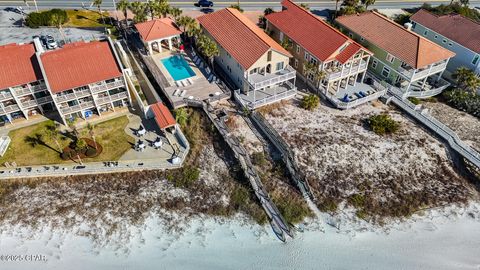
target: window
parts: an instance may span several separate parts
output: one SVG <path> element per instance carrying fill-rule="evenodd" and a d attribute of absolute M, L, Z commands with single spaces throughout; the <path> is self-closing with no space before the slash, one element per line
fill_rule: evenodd
<path fill-rule="evenodd" d="M 299 54 L 300 52 L 300 46 L 298 45 L 296 45 L 296 53 Z"/>
<path fill-rule="evenodd" d="M 268 51 L 267 56 L 267 61 L 271 61 L 272 59 L 272 51 Z"/>
<path fill-rule="evenodd" d="M 307 60 L 309 60 L 309 56 L 307 52 L 306 51 L 304 55 L 305 57 L 304 56 L 305 60 L 309 61 Z"/>
<path fill-rule="evenodd" d="M 412 29 L 415 29 L 416 25 L 416 22 L 412 22 Z"/>
<path fill-rule="evenodd" d="M 382 72 L 381 74 L 383 75 L 381 76 L 388 77 L 390 73 L 390 69 L 386 67 L 383 67 Z"/>
<path fill-rule="evenodd" d="M 284 63 L 282 62 L 278 62 L 276 65 L 276 70 L 278 71 L 283 69 L 284 65 Z"/>
<path fill-rule="evenodd" d="M 434 39 L 438 39 L 438 35 L 436 35 L 435 34 Z"/>
<path fill-rule="evenodd" d="M 445 39 L 443 39 L 442 42 L 445 43 L 448 41 Z"/>
<path fill-rule="evenodd" d="M 297 59 L 295 59 L 294 66 L 296 68 L 298 68 L 298 63 L 299 63 Z"/>
<path fill-rule="evenodd" d="M 425 36 L 429 35 L 428 34 L 428 30 L 425 30 L 423 34 Z"/>
<path fill-rule="evenodd" d="M 364 37 L 361 37 L 360 40 L 363 41 L 365 40 Z"/>
<path fill-rule="evenodd" d="M 353 38 L 353 33 L 350 32 L 349 35 L 350 38 Z"/>
<path fill-rule="evenodd" d="M 281 43 L 284 39 L 284 35 L 283 32 L 280 32 L 280 35 L 279 35 Z"/>
<path fill-rule="evenodd" d="M 376 69 L 377 68 L 377 64 L 378 64 L 377 60 L 373 60 L 371 65 L 373 69 Z"/>
<path fill-rule="evenodd" d="M 478 62 L 480 58 L 480 54 L 479 56 L 478 54 L 473 57 L 475 58 L 473 58 L 471 63 L 474 65 L 476 65 Z"/>
<path fill-rule="evenodd" d="M 453 43 L 451 41 L 450 43 L 449 41 L 448 46 L 452 47 Z"/>
<path fill-rule="evenodd" d="M 396 58 L 392 55 L 388 53 L 386 59 L 388 62 L 393 63 L 395 59 Z"/>

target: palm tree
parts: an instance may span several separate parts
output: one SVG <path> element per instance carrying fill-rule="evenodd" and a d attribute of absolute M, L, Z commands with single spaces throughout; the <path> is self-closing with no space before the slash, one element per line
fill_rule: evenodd
<path fill-rule="evenodd" d="M 93 124 L 89 123 L 87 123 L 87 129 L 89 133 L 89 134 L 92 139 L 93 140 L 95 149 L 97 150 L 97 145 L 95 137 L 95 126 Z"/>
<path fill-rule="evenodd" d="M 192 17 L 186 16 L 181 16 L 176 20 L 176 24 L 180 27 L 183 27 L 183 32 L 187 32 L 189 28 L 192 28 L 195 23 L 196 25 L 196 21 Z"/>
<path fill-rule="evenodd" d="M 335 13 L 334 17 L 337 18 L 338 12 L 338 5 L 340 1 L 341 0 L 333 0 L 336 2 L 335 5 Z"/>
<path fill-rule="evenodd" d="M 362 4 L 366 5 L 365 6 L 365 9 L 368 10 L 368 6 L 372 5 L 374 4 L 376 0 L 361 0 Z"/>
<path fill-rule="evenodd" d="M 66 22 L 66 18 L 57 13 L 52 13 L 50 17 L 50 25 L 56 26 L 61 35 L 64 42 L 65 44 L 66 40 L 62 27 L 65 22 Z"/>
<path fill-rule="evenodd" d="M 101 7 L 103 0 L 92 0 L 92 4 L 97 7 L 99 12 L 101 16 L 103 26 L 104 24 L 105 26 L 105 23 L 103 15 L 101 8 Z"/>
<path fill-rule="evenodd" d="M 183 108 L 178 108 L 180 109 L 175 110 L 175 118 L 176 122 L 180 124 L 181 126 L 185 126 L 185 123 L 186 125 L 188 119 L 188 115 L 187 111 Z"/>
<path fill-rule="evenodd" d="M 301 107 L 307 110 L 313 111 L 316 107 L 318 107 L 320 100 L 318 96 L 313 94 L 309 94 L 311 95 L 304 96 L 301 102 Z"/>
<path fill-rule="evenodd" d="M 79 153 L 85 149 L 88 145 L 87 144 L 84 140 L 80 139 L 77 138 L 77 139 L 74 146 L 77 156 L 78 159 L 80 164 L 83 165 L 82 159 L 80 157 Z"/>
<path fill-rule="evenodd" d="M 46 125 L 46 127 L 45 134 L 48 139 L 53 140 L 58 148 L 59 153 L 63 152 L 63 150 L 59 142 L 59 138 L 60 132 L 57 124 L 56 124 L 52 121 Z"/>
<path fill-rule="evenodd" d="M 480 87 L 480 77 L 477 75 L 471 70 L 465 67 L 460 67 L 454 72 L 453 77 L 456 81 L 457 85 L 464 90 L 473 92 L 477 91 Z"/>
<path fill-rule="evenodd" d="M 130 6 L 130 4 L 128 0 L 120 0 L 116 5 L 116 9 L 117 11 L 120 10 L 122 11 L 125 19 L 125 23 L 128 24 L 128 22 L 127 18 L 128 14 L 127 12 Z"/>
<path fill-rule="evenodd" d="M 216 43 L 210 38 L 204 35 L 203 35 L 199 37 L 198 42 L 198 46 L 201 51 L 204 55 L 204 56 L 208 58 L 212 69 L 214 69 L 213 64 L 213 57 L 219 55 L 219 49 Z"/>
<path fill-rule="evenodd" d="M 67 120 L 67 124 L 70 129 L 71 129 L 73 134 L 74 134 L 75 138 L 78 139 L 79 135 L 79 133 L 76 127 L 76 120 L 78 119 L 74 118 L 71 118 Z"/>
<path fill-rule="evenodd" d="M 177 22 L 179 18 L 182 13 L 182 10 L 176 7 L 171 7 L 169 11 L 169 13 L 173 18 L 175 22 Z"/>
<path fill-rule="evenodd" d="M 169 14 L 171 8 L 170 7 L 170 6 L 166 0 L 154 0 L 150 2 L 153 2 L 153 12 L 156 16 L 164 18 L 165 17 Z"/>
<path fill-rule="evenodd" d="M 147 8 L 146 3 L 137 1 L 130 3 L 129 9 L 134 13 L 134 21 L 137 22 L 143 22 L 147 20 Z"/>

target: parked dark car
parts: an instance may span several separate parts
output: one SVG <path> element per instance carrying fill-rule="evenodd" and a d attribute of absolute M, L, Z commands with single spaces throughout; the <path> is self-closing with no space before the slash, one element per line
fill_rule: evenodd
<path fill-rule="evenodd" d="M 212 1 L 206 0 L 199 0 L 197 4 L 200 7 L 213 7 L 213 5 L 214 5 Z"/>

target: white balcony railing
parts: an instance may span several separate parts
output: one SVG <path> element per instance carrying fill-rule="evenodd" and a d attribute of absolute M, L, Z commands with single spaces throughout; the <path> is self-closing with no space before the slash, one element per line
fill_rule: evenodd
<path fill-rule="evenodd" d="M 95 84 L 91 85 L 90 86 L 91 91 L 94 93 L 96 93 L 112 89 L 124 86 L 124 84 L 123 80 L 116 80 L 116 81 L 108 83 Z"/>
<path fill-rule="evenodd" d="M 401 67 L 398 68 L 397 71 L 406 77 L 414 81 L 427 76 L 431 74 L 437 73 L 445 69 L 447 65 L 447 62 L 443 62 L 430 67 L 432 68 L 428 67 L 424 69 L 415 71 L 414 69 L 410 69 L 408 70 Z"/>
<path fill-rule="evenodd" d="M 248 76 L 247 81 L 250 86 L 250 88 L 255 89 L 260 89 L 293 79 L 296 77 L 296 71 L 292 67 L 288 66 L 281 70 L 274 73 L 264 75 L 258 74 L 253 74 Z"/>
<path fill-rule="evenodd" d="M 45 84 L 41 84 L 39 85 L 31 86 L 31 90 L 34 92 L 39 92 L 47 90 L 47 89 Z"/>
<path fill-rule="evenodd" d="M 33 100 L 29 100 L 21 101 L 21 106 L 24 108 L 28 108 L 38 106 L 38 104 L 36 100 L 32 99 Z"/>
<path fill-rule="evenodd" d="M 0 101 L 11 99 L 13 98 L 13 96 L 10 92 L 6 92 L 4 93 L 0 93 Z"/>
<path fill-rule="evenodd" d="M 8 113 L 15 112 L 20 110 L 20 108 L 17 104 L 13 104 L 8 106 L 3 107 L 3 111 L 4 113 Z"/>
<path fill-rule="evenodd" d="M 52 97 L 50 96 L 44 96 L 46 97 L 37 98 L 37 102 L 38 104 L 42 104 L 52 102 Z"/>
<path fill-rule="evenodd" d="M 342 70 L 334 72 L 330 72 L 327 70 L 325 70 L 327 74 L 327 80 L 332 80 L 337 79 L 343 77 L 349 76 L 365 71 L 367 68 L 367 61 L 361 61 L 361 63 L 356 65 L 352 65 L 349 67 L 344 67 Z"/>
<path fill-rule="evenodd" d="M 13 88 L 13 90 L 15 94 L 17 97 L 20 96 L 32 94 L 32 90 L 31 92 L 30 88 L 26 87 L 24 88 Z"/>
<path fill-rule="evenodd" d="M 63 102 L 75 99 L 78 97 L 74 94 L 76 93 L 71 93 L 69 94 L 64 94 L 55 96 L 55 100 L 58 102 Z"/>

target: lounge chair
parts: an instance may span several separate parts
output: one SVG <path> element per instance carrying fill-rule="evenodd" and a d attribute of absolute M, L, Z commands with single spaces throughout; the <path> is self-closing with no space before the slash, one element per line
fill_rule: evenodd
<path fill-rule="evenodd" d="M 209 73 L 210 75 L 211 71 L 209 68 L 210 67 L 206 67 L 206 71 L 208 75 Z"/>
<path fill-rule="evenodd" d="M 195 51 L 192 50 L 192 55 L 195 57 L 197 57 Z"/>
<path fill-rule="evenodd" d="M 191 78 L 187 78 L 187 81 L 192 85 L 193 84 L 193 80 Z"/>
<path fill-rule="evenodd" d="M 179 82 L 181 81 L 175 81 L 175 83 L 177 87 L 181 87 L 183 85 Z"/>
<path fill-rule="evenodd" d="M 185 90 L 183 90 L 180 95 L 180 97 L 184 97 L 185 96 L 187 91 Z"/>
<path fill-rule="evenodd" d="M 361 95 L 364 97 L 368 96 L 362 91 L 359 92 L 360 94 Z"/>
<path fill-rule="evenodd" d="M 357 98 L 362 98 L 362 95 L 356 92 L 354 93 L 356 97 L 357 95 Z"/>
<path fill-rule="evenodd" d="M 192 60 L 194 63 L 198 60 L 198 57 L 196 56 L 194 56 Z"/>
<path fill-rule="evenodd" d="M 177 89 L 173 92 L 173 96 L 177 96 L 179 94 L 180 90 L 178 89 Z"/>

